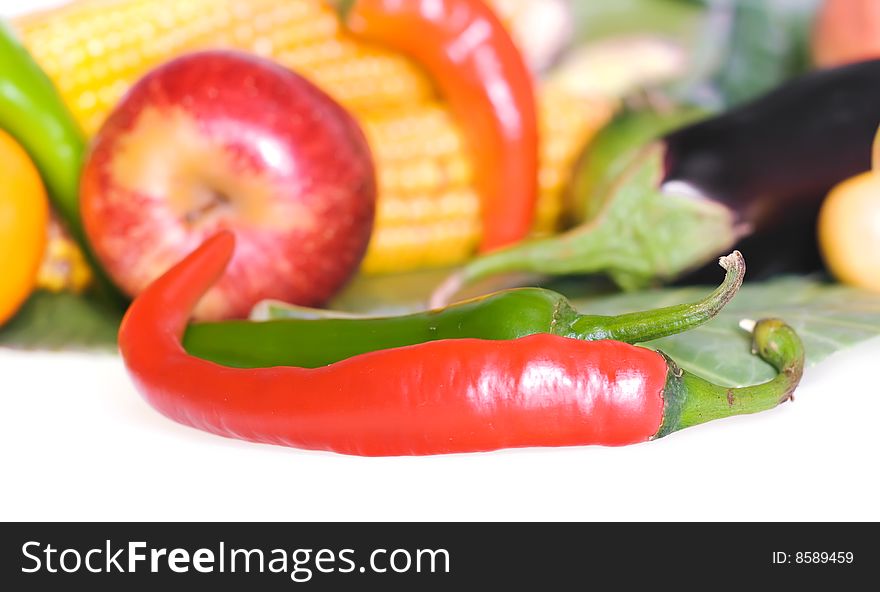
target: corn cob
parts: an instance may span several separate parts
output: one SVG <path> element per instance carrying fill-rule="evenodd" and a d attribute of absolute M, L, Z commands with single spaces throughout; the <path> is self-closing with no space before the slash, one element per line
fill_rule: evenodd
<path fill-rule="evenodd" d="M 36 288 L 56 293 L 62 291 L 67 292 L 80 293 L 86 289 L 93 279 L 91 270 L 88 265 L 82 252 L 77 245 L 67 234 L 58 220 L 53 217 L 50 221 L 48 230 L 47 245 L 37 277 Z"/>
<path fill-rule="evenodd" d="M 375 153 L 379 178 L 379 196 L 375 231 L 362 268 L 368 274 L 456 264 L 472 254 L 480 238 L 479 205 L 461 134 L 427 75 L 407 58 L 348 37 L 341 29 L 335 13 L 323 0 L 83 0 L 54 10 L 25 17 L 16 23 L 26 44 L 56 84 L 78 121 L 89 135 L 95 132 L 129 86 L 150 68 L 186 51 L 222 47 L 248 51 L 273 59 L 312 80 L 358 117 Z M 559 222 L 568 170 L 578 152 L 611 113 L 605 99 L 589 105 L 554 91 L 538 92 L 545 140 L 541 147 L 540 195 L 535 225 L 536 233 L 551 233 Z"/>

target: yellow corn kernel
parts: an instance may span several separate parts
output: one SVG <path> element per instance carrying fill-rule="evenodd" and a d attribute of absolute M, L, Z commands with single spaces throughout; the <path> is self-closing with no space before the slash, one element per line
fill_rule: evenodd
<path fill-rule="evenodd" d="M 365 273 L 391 272 L 430 266 L 454 265 L 468 258 L 479 243 L 481 233 L 479 199 L 473 189 L 473 178 L 462 137 L 449 114 L 438 105 L 380 116 L 365 116 L 362 121 L 377 161 L 380 188 L 376 225 L 363 267 Z M 614 105 L 605 99 L 586 100 L 547 87 L 538 93 L 542 141 L 540 147 L 539 193 L 533 230 L 537 236 L 557 231 L 565 201 L 565 192 L 577 157 L 592 137 L 613 115 Z"/>
<path fill-rule="evenodd" d="M 463 148 L 463 139 L 450 114 L 439 103 L 429 103 L 404 110 L 369 114 L 362 117 L 362 123 L 377 163 L 379 190 L 375 228 L 362 268 L 364 273 L 377 273 L 453 264 L 462 261 L 472 254 L 479 241 L 481 231 L 479 198 L 473 187 L 472 171 Z"/>
<path fill-rule="evenodd" d="M 83 292 L 93 282 L 93 274 L 82 252 L 76 244 L 63 229 L 59 222 L 54 218 L 50 220 L 47 238 L 47 245 L 37 278 L 36 288 L 56 293 L 64 291 L 79 293 Z"/>
<path fill-rule="evenodd" d="M 342 104 L 357 112 L 433 100 L 436 94 L 428 77 L 407 58 L 384 49 L 359 43 L 343 33 L 334 9 L 322 0 L 82 0 L 48 11 L 26 16 L 14 22 L 28 48 L 53 80 L 78 121 L 89 135 L 94 133 L 130 85 L 155 66 L 185 52 L 213 48 L 238 49 L 271 58 L 313 80 Z"/>
<path fill-rule="evenodd" d="M 537 235 L 546 235 L 557 231 L 566 201 L 565 193 L 578 156 L 596 133 L 612 118 L 617 105 L 605 98 L 587 99 L 575 96 L 555 87 L 546 86 L 541 88 L 538 97 L 541 141 L 540 145 L 539 194 L 533 231 Z"/>

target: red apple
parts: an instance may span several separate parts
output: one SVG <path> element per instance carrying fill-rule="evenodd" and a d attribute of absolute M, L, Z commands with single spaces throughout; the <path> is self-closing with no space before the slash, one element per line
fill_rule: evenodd
<path fill-rule="evenodd" d="M 81 188 L 82 214 L 90 243 L 112 279 L 128 294 L 134 295 L 220 228 L 236 233 L 236 253 L 225 275 L 199 305 L 195 317 L 205 319 L 244 317 L 258 300 L 272 298 L 314 307 L 327 301 L 353 275 L 364 254 L 372 231 L 376 189 L 375 172 L 368 144 L 360 128 L 347 111 L 306 79 L 269 61 L 235 52 L 213 51 L 186 55 L 152 70 L 131 89 L 97 134 L 84 170 Z"/>

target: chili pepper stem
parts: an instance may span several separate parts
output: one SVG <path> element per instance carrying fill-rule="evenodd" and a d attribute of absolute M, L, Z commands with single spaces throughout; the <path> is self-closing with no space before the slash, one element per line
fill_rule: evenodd
<path fill-rule="evenodd" d="M 664 393 L 665 406 L 663 422 L 655 438 L 661 437 L 682 429 L 721 418 L 769 410 L 790 399 L 803 374 L 804 364 L 804 351 L 802 343 L 793 329 L 778 319 L 765 319 L 753 324 L 752 351 L 774 367 L 778 373 L 775 378 L 763 384 L 738 388 L 731 388 L 714 384 L 680 368 L 667 357 L 669 369 L 667 383 Z M 742 323 L 747 327 L 752 323 Z"/>
<path fill-rule="evenodd" d="M 705 298 L 697 302 L 666 307 L 654 310 L 631 313 L 610 317 L 603 317 L 580 315 L 572 322 L 566 336 L 587 340 L 610 339 L 631 343 L 641 343 L 684 332 L 703 324 L 715 317 L 718 313 L 736 294 L 741 286 L 745 276 L 745 262 L 742 255 L 738 250 L 719 259 L 719 263 L 727 272 L 723 283 Z"/>

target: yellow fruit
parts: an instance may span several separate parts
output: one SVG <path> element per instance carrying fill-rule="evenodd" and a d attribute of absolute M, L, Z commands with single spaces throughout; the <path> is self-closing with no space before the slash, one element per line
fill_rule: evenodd
<path fill-rule="evenodd" d="M 875 137 L 872 148 L 872 167 L 874 171 L 880 173 L 880 126 L 878 126 L 878 131 L 875 135 Z"/>
<path fill-rule="evenodd" d="M 18 309 L 33 289 L 45 246 L 49 212 L 48 199 L 40 175 L 27 154 L 10 135 L 0 130 L 0 324 L 9 319 Z"/>
<path fill-rule="evenodd" d="M 829 271 L 844 283 L 880 292 L 880 173 L 867 172 L 840 183 L 832 190 L 823 205 L 820 213 L 818 231 L 821 252 Z"/>

